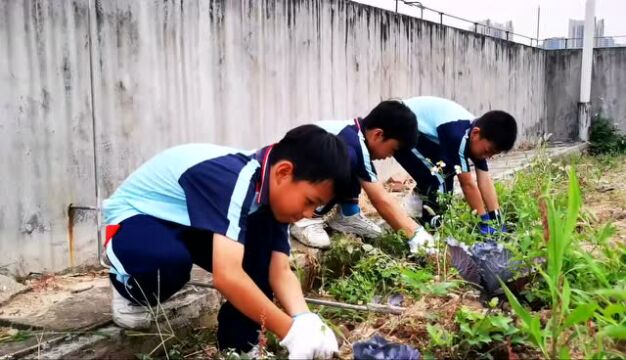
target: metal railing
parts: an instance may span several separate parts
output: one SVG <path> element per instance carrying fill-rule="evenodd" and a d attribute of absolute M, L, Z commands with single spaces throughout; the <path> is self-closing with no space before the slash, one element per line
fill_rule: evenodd
<path fill-rule="evenodd" d="M 578 49 L 582 48 L 583 42 L 583 38 L 573 38 L 555 37 L 553 38 L 548 38 L 540 40 L 540 46 L 547 50 L 572 49 Z M 626 47 L 626 35 L 620 35 L 616 36 L 604 36 L 594 37 L 594 48 Z"/>
<path fill-rule="evenodd" d="M 505 28 L 494 26 L 446 13 L 442 11 L 425 6 L 420 1 L 404 0 L 391 0 L 395 2 L 395 12 L 419 18 L 428 21 L 464 30 L 491 37 L 549 50 L 582 48 L 583 38 L 567 38 L 561 37 L 540 39 L 537 37 L 532 37 L 517 33 Z M 595 37 L 594 48 L 626 47 L 626 35 L 620 35 L 618 36 L 603 36 Z M 400 5 L 403 5 L 407 11 L 401 11 Z M 413 8 L 415 12 L 408 10 Z"/>
<path fill-rule="evenodd" d="M 439 24 L 473 32 L 478 34 L 515 42 L 530 46 L 540 47 L 540 39 L 516 33 L 511 30 L 493 26 L 454 15 L 450 14 L 425 6 L 420 1 L 400 0 L 391 0 L 395 2 L 395 12 L 400 12 L 399 4 L 413 8 L 419 11 L 419 15 L 414 13 L 403 13 L 406 15 L 418 17 L 423 20 L 434 22 Z"/>

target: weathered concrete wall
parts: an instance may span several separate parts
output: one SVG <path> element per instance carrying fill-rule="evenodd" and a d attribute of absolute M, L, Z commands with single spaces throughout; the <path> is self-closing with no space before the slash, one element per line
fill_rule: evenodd
<path fill-rule="evenodd" d="M 68 209 L 69 204 L 95 205 L 95 185 L 93 155 L 92 113 L 89 48 L 88 3 L 80 0 L 62 1 L 21 1 L 1 0 L 0 5 L 0 173 L 0 266 L 21 273 L 46 269 L 60 269 L 87 261 L 96 251 L 96 230 L 94 212 L 75 211 L 70 232 Z"/>
<path fill-rule="evenodd" d="M 275 140 L 292 126 L 322 119 L 340 119 L 364 114 L 383 98 L 434 95 L 456 99 L 477 114 L 496 108 L 509 109 L 521 122 L 522 141 L 530 140 L 544 131 L 544 62 L 541 50 L 483 37 L 345 1 L 299 0 L 267 1 L 243 0 L 239 1 L 101 1 L 97 10 L 96 95 L 95 107 L 98 130 L 99 178 L 103 195 L 108 195 L 133 168 L 161 149 L 185 141 L 207 141 L 243 147 L 256 147 Z"/>
<path fill-rule="evenodd" d="M 577 104 L 579 100 L 580 88 L 581 66 L 581 49 L 568 50 L 558 51 L 546 51 L 546 66 L 547 120 L 548 132 L 552 134 L 552 140 L 563 140 L 576 139 L 578 135 L 577 108 Z"/>
<path fill-rule="evenodd" d="M 591 94 L 592 108 L 593 113 L 601 113 L 613 119 L 621 131 L 626 133 L 626 48 L 616 48 L 596 49 L 594 52 L 594 62 L 593 66 Z"/>
<path fill-rule="evenodd" d="M 343 0 L 212 0 L 132 1 L 77 0 L 62 2 L 50 0 L 0 1 L 0 62 L 12 65 L 0 67 L 0 103 L 5 111 L 1 134 L 15 142 L 2 145 L 1 173 L 19 174 L 16 178 L 2 181 L 7 200 L 1 206 L 0 226 L 2 230 L 0 264 L 11 263 L 17 271 L 56 270 L 70 265 L 67 208 L 70 203 L 96 206 L 94 185 L 96 178 L 101 199 L 107 197 L 136 166 L 166 147 L 183 142 L 205 141 L 250 148 L 276 140 L 292 126 L 322 119 L 340 119 L 365 114 L 379 101 L 387 98 L 432 95 L 453 98 L 477 114 L 492 109 L 507 109 L 520 120 L 521 143 L 531 141 L 546 130 L 545 57 L 542 50 L 449 28 Z M 74 250 L 76 259 L 95 258 L 94 236 L 81 235 L 81 243 L 91 244 Z M 37 213 L 33 234 L 24 230 L 33 215 Z M 20 115 L 20 104 L 26 110 L 30 115 Z M 388 164 L 382 166 L 382 173 L 389 173 Z"/>
<path fill-rule="evenodd" d="M 577 104 L 579 100 L 582 50 L 578 49 L 567 49 L 569 50 L 546 51 L 546 64 L 547 124 L 548 132 L 552 133 L 555 140 L 568 140 L 575 139 L 578 135 Z M 601 113 L 612 118 L 622 131 L 626 131 L 626 77 L 626 48 L 599 48 L 594 49 L 591 92 L 592 114 Z"/>

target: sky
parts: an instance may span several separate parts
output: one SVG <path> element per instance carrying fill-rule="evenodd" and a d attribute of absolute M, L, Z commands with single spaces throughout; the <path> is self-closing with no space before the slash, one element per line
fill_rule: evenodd
<path fill-rule="evenodd" d="M 550 37 L 568 37 L 568 19 L 585 19 L 585 0 L 447 0 L 421 0 L 422 5 L 474 21 L 480 21 L 488 18 L 498 22 L 503 23 L 509 20 L 513 21 L 514 32 L 535 38 L 537 34 L 537 7 L 541 6 L 540 15 L 539 38 L 542 39 Z M 596 0 L 596 19 L 605 18 L 605 36 L 626 35 L 626 22 L 623 18 L 626 14 L 626 0 Z M 355 1 L 391 10 L 395 10 L 395 0 L 353 0 Z M 400 11 L 410 13 L 411 10 L 416 15 L 420 13 L 412 8 L 400 5 Z M 619 40 L 619 42 L 626 42 L 625 37 Z"/>

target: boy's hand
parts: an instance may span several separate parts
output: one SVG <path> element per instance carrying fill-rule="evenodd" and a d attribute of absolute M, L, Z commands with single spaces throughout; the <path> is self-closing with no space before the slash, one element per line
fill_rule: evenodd
<path fill-rule="evenodd" d="M 319 316 L 313 313 L 309 312 L 295 315 L 293 323 L 287 334 L 280 344 L 288 349 L 289 353 L 289 359 L 298 359 L 331 358 L 334 353 L 338 352 L 338 346 L 336 338 L 332 330 L 326 325 L 322 321 Z"/>
<path fill-rule="evenodd" d="M 417 229 L 413 238 L 408 241 L 410 252 L 414 254 L 419 252 L 422 249 L 429 255 L 437 253 L 437 250 L 435 244 L 435 240 L 431 234 L 427 232 L 423 226 L 422 226 Z"/>

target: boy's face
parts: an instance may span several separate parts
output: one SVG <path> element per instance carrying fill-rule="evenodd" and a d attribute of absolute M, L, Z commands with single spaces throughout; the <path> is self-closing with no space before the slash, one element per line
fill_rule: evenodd
<path fill-rule="evenodd" d="M 269 199 L 271 209 L 276 220 L 282 223 L 293 223 L 304 218 L 309 218 L 313 216 L 315 209 L 331 201 L 334 195 L 333 182 L 328 180 L 317 183 L 313 183 L 308 181 L 293 181 L 293 165 L 290 161 L 282 160 L 273 165 L 270 170 Z"/>
<path fill-rule="evenodd" d="M 481 137 L 480 128 L 474 127 L 470 133 L 470 154 L 471 158 L 479 160 L 483 160 L 488 159 L 495 155 L 499 153 L 499 152 L 491 141 L 488 140 Z"/>
<path fill-rule="evenodd" d="M 366 134 L 367 146 L 373 160 L 382 160 L 394 155 L 398 150 L 400 148 L 400 144 L 398 140 L 389 138 L 385 139 L 383 129 L 370 129 L 372 130 L 367 130 Z"/>

